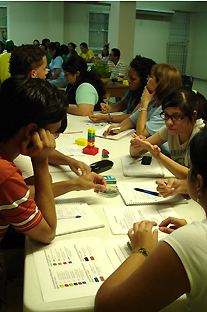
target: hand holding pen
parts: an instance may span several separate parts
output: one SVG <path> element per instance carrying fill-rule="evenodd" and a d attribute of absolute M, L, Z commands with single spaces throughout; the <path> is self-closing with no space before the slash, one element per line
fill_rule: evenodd
<path fill-rule="evenodd" d="M 104 138 L 105 137 L 110 134 L 115 135 L 119 133 L 120 131 L 121 133 L 121 127 L 110 126 L 103 134 Z"/>

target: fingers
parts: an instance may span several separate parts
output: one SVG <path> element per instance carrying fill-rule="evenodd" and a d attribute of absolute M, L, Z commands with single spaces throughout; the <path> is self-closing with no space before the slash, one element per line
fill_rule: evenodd
<path fill-rule="evenodd" d="M 112 129 L 117 127 L 111 126 L 103 133 L 103 137 L 104 135 L 105 137 L 109 134 L 117 134 L 121 131 L 119 130 L 114 130 Z"/>

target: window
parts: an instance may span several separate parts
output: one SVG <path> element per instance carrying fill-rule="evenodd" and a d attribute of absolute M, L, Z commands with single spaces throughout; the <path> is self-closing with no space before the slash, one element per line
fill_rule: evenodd
<path fill-rule="evenodd" d="M 0 7 L 0 41 L 5 42 L 7 39 L 7 7 Z"/>
<path fill-rule="evenodd" d="M 167 63 L 175 66 L 179 70 L 181 74 L 185 74 L 187 55 L 188 48 L 189 34 L 190 17 L 190 13 L 186 12 L 181 12 L 175 11 L 175 13 L 172 19 L 170 27 L 169 43 L 167 43 Z"/>
<path fill-rule="evenodd" d="M 109 13 L 107 12 L 89 12 L 88 24 L 89 26 L 89 35 L 88 44 L 89 48 L 93 50 L 95 56 L 99 55 L 98 54 L 102 52 L 103 48 L 104 45 L 108 44 L 108 39 L 109 19 Z"/>

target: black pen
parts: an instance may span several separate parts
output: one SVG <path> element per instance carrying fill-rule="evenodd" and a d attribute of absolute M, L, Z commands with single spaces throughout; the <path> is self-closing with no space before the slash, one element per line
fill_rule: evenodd
<path fill-rule="evenodd" d="M 157 192 L 151 191 L 144 189 L 136 187 L 135 186 L 134 190 L 138 191 L 151 195 L 158 196 L 162 196 Z"/>

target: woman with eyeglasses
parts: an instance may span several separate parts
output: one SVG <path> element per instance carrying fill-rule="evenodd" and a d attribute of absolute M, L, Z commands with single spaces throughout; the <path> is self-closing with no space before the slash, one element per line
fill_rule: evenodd
<path fill-rule="evenodd" d="M 134 223 L 133 228 L 128 231 L 128 235 L 131 241 L 132 253 L 101 286 L 95 298 L 95 312 L 112 312 L 117 311 L 121 312 L 148 311 L 160 311 L 185 293 L 187 297 L 185 311 L 197 312 L 206 311 L 207 303 L 207 268 L 206 264 L 207 254 L 207 221 L 206 217 L 203 221 L 195 221 L 189 224 L 183 219 L 169 217 L 159 224 L 159 228 L 162 232 L 169 233 L 163 241 L 158 244 L 158 230 L 152 228 L 157 224 L 153 221 L 145 221 Z M 188 188 L 190 197 L 200 205 L 204 210 L 207 215 L 207 129 L 205 126 L 203 130 L 196 134 L 192 140 L 190 145 L 190 155 L 191 163 L 188 175 Z M 184 311 L 177 301 L 176 306 L 169 308 L 169 311 Z"/>
<path fill-rule="evenodd" d="M 203 120 L 198 116 L 198 112 L 204 101 L 204 97 L 199 95 L 190 89 L 184 86 L 182 86 L 174 89 L 165 97 L 162 103 L 162 111 L 159 116 L 165 121 L 165 125 L 159 131 L 149 138 L 145 140 L 145 138 L 139 138 L 135 133 L 131 141 L 130 152 L 131 156 L 135 157 L 140 155 L 147 151 L 148 151 L 169 170 L 178 178 L 185 178 L 190 164 L 190 142 L 195 135 L 204 125 Z M 168 141 L 171 159 L 163 155 L 159 147 L 159 146 Z"/>
<path fill-rule="evenodd" d="M 164 120 L 159 116 L 162 111 L 162 102 L 165 97 L 172 88 L 182 85 L 182 79 L 180 73 L 176 67 L 166 64 L 160 63 L 162 64 L 157 64 L 152 67 L 151 74 L 148 78 L 148 82 L 144 89 L 138 109 L 129 117 L 119 124 L 121 130 L 113 130 L 114 126 L 110 126 L 104 134 L 106 137 L 109 133 L 112 134 L 116 134 L 124 130 L 136 128 L 136 134 L 141 136 L 148 137 L 156 133 L 164 124 Z M 169 154 L 168 143 L 161 147 L 164 153 Z"/>

